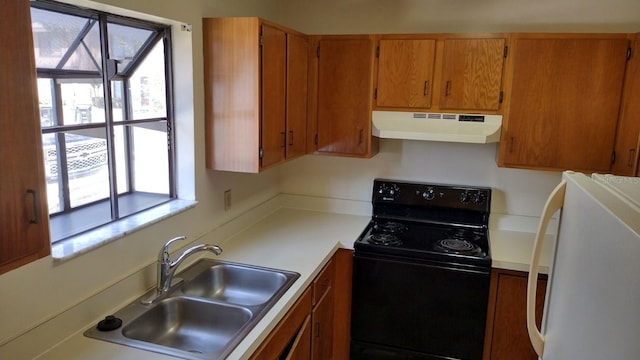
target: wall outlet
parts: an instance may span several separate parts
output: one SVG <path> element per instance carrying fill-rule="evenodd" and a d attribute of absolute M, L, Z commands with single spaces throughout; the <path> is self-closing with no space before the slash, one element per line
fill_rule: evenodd
<path fill-rule="evenodd" d="M 231 191 L 232 190 L 228 189 L 224 192 L 224 210 L 227 211 L 231 208 Z"/>

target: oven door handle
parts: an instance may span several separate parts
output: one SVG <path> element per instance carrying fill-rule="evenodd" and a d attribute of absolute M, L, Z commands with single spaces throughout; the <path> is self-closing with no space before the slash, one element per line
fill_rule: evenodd
<path fill-rule="evenodd" d="M 536 236 L 529 270 L 527 292 L 527 328 L 532 345 L 537 355 L 541 357 L 543 353 L 545 342 L 545 337 L 539 330 L 535 321 L 537 282 L 539 269 L 538 268 L 542 247 L 550 218 L 559 210 L 563 207 L 566 187 L 566 180 L 562 180 L 556 187 L 548 198 L 543 210 Z"/>

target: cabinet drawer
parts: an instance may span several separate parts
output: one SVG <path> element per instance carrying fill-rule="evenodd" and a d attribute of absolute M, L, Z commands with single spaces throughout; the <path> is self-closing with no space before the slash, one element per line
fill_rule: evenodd
<path fill-rule="evenodd" d="M 334 271 L 334 263 L 333 259 L 326 264 L 324 268 L 314 281 L 312 286 L 313 292 L 313 305 L 315 306 L 325 293 L 333 286 Z"/>

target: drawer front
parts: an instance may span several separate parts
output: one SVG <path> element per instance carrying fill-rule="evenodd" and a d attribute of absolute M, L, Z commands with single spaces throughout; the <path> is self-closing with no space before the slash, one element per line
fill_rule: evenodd
<path fill-rule="evenodd" d="M 322 297 L 333 285 L 334 271 L 335 273 L 334 267 L 335 268 L 333 259 L 326 264 L 324 268 L 321 272 L 316 278 L 313 283 L 313 305 L 315 306 Z"/>

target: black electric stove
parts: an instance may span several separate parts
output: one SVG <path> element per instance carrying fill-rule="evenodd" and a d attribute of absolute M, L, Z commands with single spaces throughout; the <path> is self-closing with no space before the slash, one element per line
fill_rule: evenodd
<path fill-rule="evenodd" d="M 491 264 L 488 227 L 492 189 L 485 187 L 435 184 L 377 179 L 373 183 L 373 217 L 354 244 L 354 259 L 352 317 L 352 359 L 383 359 L 480 360 L 482 356 Z"/>

